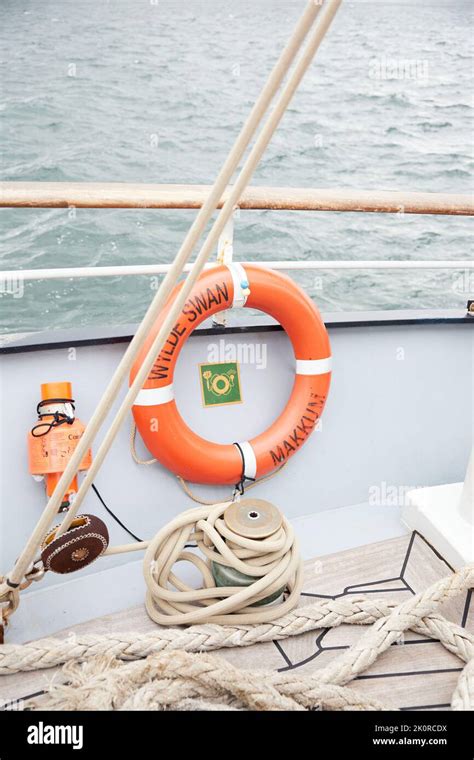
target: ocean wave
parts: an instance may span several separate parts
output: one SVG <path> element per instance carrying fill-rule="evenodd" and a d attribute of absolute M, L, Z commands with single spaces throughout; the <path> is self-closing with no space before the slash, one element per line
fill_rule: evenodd
<path fill-rule="evenodd" d="M 432 131 L 436 131 L 453 126 L 452 122 L 448 121 L 440 122 L 431 121 L 433 122 L 426 121 L 422 121 L 424 122 L 419 122 L 417 126 L 421 128 L 423 131 L 427 132 Z"/>
<path fill-rule="evenodd" d="M 298 3 L 240 0 L 229 9 L 216 1 L 199 3 L 199 12 L 184 5 L 177 24 L 174 3 L 148 4 L 116 3 L 112 15 L 107 4 L 89 0 L 73 3 L 49 0 L 47 14 L 24 17 L 20 10 L 4 15 L 5 51 L 2 55 L 4 179 L 28 181 L 107 181 L 212 184 L 300 12 Z M 421 0 L 407 5 L 378 4 L 373 14 L 366 3 L 343 4 L 316 61 L 303 82 L 254 176 L 253 183 L 279 186 L 377 188 L 437 192 L 469 192 L 472 173 L 470 75 L 466 62 L 469 51 L 462 5 L 431 5 L 429 14 Z M 463 258 L 469 251 L 470 219 L 461 218 L 349 213 L 242 212 L 235 224 L 235 254 L 238 259 L 266 259 Z M 2 261 L 9 268 L 171 261 L 197 212 L 191 211 L 78 210 L 74 219 L 65 210 L 16 209 L 3 211 Z M 11 305 L 2 298 L 3 329 L 16 331 L 41 327 L 129 322 L 141 316 L 151 296 L 145 277 L 67 282 L 67 286 L 28 282 L 24 298 Z M 326 309 L 402 307 L 458 303 L 447 273 L 344 272 L 294 273 L 295 279 Z M 400 28 L 409 58 L 428 58 L 430 75 L 426 82 L 370 79 L 368 61 L 376 57 L 400 58 Z M 315 275 L 323 281 L 322 291 L 315 286 Z"/>

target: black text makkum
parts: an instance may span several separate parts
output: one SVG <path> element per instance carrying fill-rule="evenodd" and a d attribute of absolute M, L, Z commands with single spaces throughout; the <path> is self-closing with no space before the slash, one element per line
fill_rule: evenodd
<path fill-rule="evenodd" d="M 83 726 L 73 725 L 48 725 L 40 721 L 39 723 L 28 727 L 27 742 L 32 745 L 71 745 L 74 750 L 79 750 L 83 748 Z"/>

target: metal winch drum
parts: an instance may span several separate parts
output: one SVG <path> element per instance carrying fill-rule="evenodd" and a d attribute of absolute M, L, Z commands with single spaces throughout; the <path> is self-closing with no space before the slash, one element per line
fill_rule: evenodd
<path fill-rule="evenodd" d="M 266 500 L 256 499 L 244 499 L 232 503 L 226 510 L 223 515 L 226 525 L 230 530 L 244 538 L 255 540 L 260 540 L 271 537 L 282 527 L 282 515 L 276 506 Z M 214 580 L 218 587 L 249 586 L 255 582 L 255 577 L 244 574 L 231 567 L 211 561 L 211 568 Z M 270 604 L 280 599 L 285 590 L 283 587 L 264 599 L 251 605 L 255 607 Z"/>

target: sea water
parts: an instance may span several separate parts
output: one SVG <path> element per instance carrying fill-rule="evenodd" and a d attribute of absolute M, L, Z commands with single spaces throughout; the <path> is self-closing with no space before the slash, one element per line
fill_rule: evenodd
<path fill-rule="evenodd" d="M 0 7 L 1 35 L 2 176 L 3 180 L 211 184 L 304 6 L 305 0 L 86 0 L 3 0 Z M 345 1 L 254 176 L 254 185 L 468 193 L 472 190 L 472 148 L 471 59 L 472 3 L 459 1 L 365 2 Z M 378 259 L 469 259 L 471 222 L 468 217 L 310 212 L 243 211 L 236 220 L 234 254 L 240 260 Z M 171 262 L 196 212 L 176 210 L 1 209 L 1 265 L 4 270 Z M 7 333 L 85 325 L 108 325 L 137 322 L 144 313 L 157 287 L 157 277 L 116 277 L 108 279 L 66 280 L 10 283 L 3 281 L 0 290 L 1 330 Z M 301 272 L 294 275 L 324 311 L 446 307 L 463 307 L 474 288 L 470 272 L 422 271 Z"/>

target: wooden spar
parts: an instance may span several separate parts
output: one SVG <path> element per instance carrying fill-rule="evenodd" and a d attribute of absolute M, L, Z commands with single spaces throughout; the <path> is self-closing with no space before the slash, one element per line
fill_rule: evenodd
<path fill-rule="evenodd" d="M 266 210 L 372 212 L 385 213 L 474 215 L 474 195 L 442 193 L 318 188 L 262 187 L 251 186 L 244 191 L 238 204 L 241 209 Z M 0 186 L 0 207 L 60 208 L 64 207 L 95 208 L 196 209 L 202 207 L 212 188 L 204 185 L 49 182 L 2 182 Z M 224 193 L 219 204 L 219 209 L 230 195 L 230 186 Z"/>

